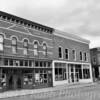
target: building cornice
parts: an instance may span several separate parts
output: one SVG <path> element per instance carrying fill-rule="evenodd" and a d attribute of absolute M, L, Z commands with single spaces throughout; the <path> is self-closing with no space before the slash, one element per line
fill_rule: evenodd
<path fill-rule="evenodd" d="M 65 32 L 55 29 L 54 31 L 54 35 L 62 37 L 68 39 L 79 42 L 87 44 L 91 43 L 90 42 L 90 41 L 82 38 L 74 34 L 70 34 L 66 32 Z"/>
<path fill-rule="evenodd" d="M 0 18 L 1 20 L 5 20 L 12 23 L 17 23 L 15 24 L 21 25 L 25 27 L 29 27 L 30 29 L 30 27 L 36 30 L 37 30 L 47 33 L 52 34 L 54 29 L 50 27 L 37 23 L 23 18 L 15 16 L 16 15 L 9 14 L 5 12 L 0 11 Z"/>

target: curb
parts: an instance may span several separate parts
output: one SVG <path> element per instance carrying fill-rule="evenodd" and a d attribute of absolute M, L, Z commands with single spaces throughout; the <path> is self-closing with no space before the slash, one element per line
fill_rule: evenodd
<path fill-rule="evenodd" d="M 89 83 L 87 84 L 83 84 L 77 85 L 79 84 L 75 85 L 70 85 L 72 86 L 68 85 L 66 87 L 66 85 L 59 87 L 61 86 L 47 88 L 43 89 L 29 90 L 14 91 L 9 92 L 11 91 L 7 91 L 10 93 L 3 92 L 5 93 L 0 93 L 0 99 L 9 98 L 14 97 L 18 97 L 22 96 L 33 95 L 36 99 L 38 97 L 39 98 L 40 97 L 45 98 L 46 97 L 47 99 L 47 95 L 49 97 L 52 97 L 53 95 L 53 97 L 57 94 L 62 93 L 60 95 L 65 93 L 63 92 L 69 91 L 69 89 L 78 89 L 84 87 L 89 87 L 97 85 L 94 83 Z M 54 94 L 52 95 L 50 96 L 50 94 Z M 11 93 L 15 92 L 14 93 L 14 94 Z"/>

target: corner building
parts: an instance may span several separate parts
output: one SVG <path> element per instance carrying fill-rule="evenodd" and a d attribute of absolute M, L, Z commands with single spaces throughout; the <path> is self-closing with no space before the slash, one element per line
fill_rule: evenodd
<path fill-rule="evenodd" d="M 79 82 L 91 82 L 92 80 L 92 74 L 90 61 L 89 46 L 89 41 L 88 41 L 77 36 L 71 35 L 54 29 L 34 22 L 25 19 L 0 11 L 0 91 L 10 90 L 15 89 L 32 89 L 48 87 L 59 85 L 74 83 Z"/>
<path fill-rule="evenodd" d="M 0 91 L 9 90 L 15 89 L 40 88 L 52 86 L 52 66 L 53 46 L 52 35 L 53 29 L 36 23 L 26 20 L 22 18 L 17 17 L 13 15 L 8 14 L 3 12 L 0 12 Z"/>

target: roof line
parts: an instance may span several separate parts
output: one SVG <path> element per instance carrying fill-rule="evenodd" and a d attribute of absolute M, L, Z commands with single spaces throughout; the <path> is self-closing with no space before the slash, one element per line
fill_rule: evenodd
<path fill-rule="evenodd" d="M 79 36 L 75 34 L 70 33 L 72 34 L 65 32 L 55 29 L 55 30 L 54 34 L 57 35 L 61 36 L 68 39 L 72 39 L 72 40 L 81 42 L 89 44 L 90 42 L 90 41 Z"/>

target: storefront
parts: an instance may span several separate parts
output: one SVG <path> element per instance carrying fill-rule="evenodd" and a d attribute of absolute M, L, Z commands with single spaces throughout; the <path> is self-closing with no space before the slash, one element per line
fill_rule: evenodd
<path fill-rule="evenodd" d="M 79 83 L 84 82 L 92 82 L 92 77 L 91 74 L 92 76 L 91 69 L 90 64 L 76 63 L 75 64 L 70 62 L 62 61 L 54 61 L 53 64 L 53 86 L 71 83 L 74 83 L 81 82 Z"/>
<path fill-rule="evenodd" d="M 30 89 L 47 87 L 52 86 L 52 66 L 51 61 L 45 61 L 39 60 L 41 61 L 35 60 L 26 60 L 10 59 L 7 58 L 3 59 L 4 63 L 1 68 L 0 71 L 1 71 L 0 78 L 0 88 L 3 90 L 21 89 L 24 88 L 24 89 L 29 88 L 27 89 L 31 88 Z"/>

